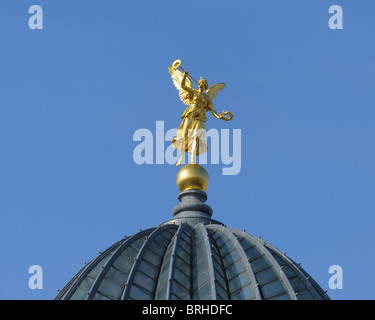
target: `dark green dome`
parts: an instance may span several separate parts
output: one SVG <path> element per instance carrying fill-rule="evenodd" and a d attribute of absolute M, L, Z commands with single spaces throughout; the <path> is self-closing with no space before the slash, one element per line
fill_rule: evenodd
<path fill-rule="evenodd" d="M 270 244 L 258 238 L 239 230 L 228 228 L 220 222 L 211 219 L 212 209 L 204 203 L 207 198 L 204 192 L 194 189 L 181 192 L 179 198 L 181 203 L 174 208 L 174 219 L 166 222 L 157 227 L 141 231 L 117 242 L 88 263 L 74 276 L 58 294 L 55 299 L 66 300 L 70 299 L 149 300 L 169 300 L 173 299 L 196 300 L 280 300 L 310 299 L 314 300 L 329 299 L 327 295 L 311 277 L 297 264 Z"/>

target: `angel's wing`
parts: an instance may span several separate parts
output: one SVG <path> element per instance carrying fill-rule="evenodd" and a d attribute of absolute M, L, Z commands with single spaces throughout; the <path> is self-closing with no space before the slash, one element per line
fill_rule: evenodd
<path fill-rule="evenodd" d="M 171 66 L 168 67 L 169 73 L 170 73 L 173 80 L 173 82 L 175 86 L 179 91 L 179 95 L 182 102 L 187 105 L 190 105 L 191 103 L 192 94 L 188 91 L 181 88 L 181 83 L 184 75 L 180 71 L 176 69 Z M 192 84 L 189 78 L 187 77 L 185 81 L 185 85 L 188 87 L 193 89 Z"/>
<path fill-rule="evenodd" d="M 215 99 L 217 95 L 220 91 L 224 89 L 225 85 L 225 83 L 219 83 L 211 86 L 206 92 L 206 93 L 209 97 L 211 100 Z"/>

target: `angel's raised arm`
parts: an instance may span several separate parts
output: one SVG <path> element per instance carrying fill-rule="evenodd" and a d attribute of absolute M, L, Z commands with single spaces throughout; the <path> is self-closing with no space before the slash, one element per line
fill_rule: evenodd
<path fill-rule="evenodd" d="M 192 88 L 186 85 L 186 78 L 188 77 L 188 73 L 189 72 L 185 71 L 181 82 L 181 87 L 184 91 L 185 90 L 189 92 L 192 92 L 193 91 Z"/>
<path fill-rule="evenodd" d="M 192 84 L 189 78 L 187 73 L 183 74 L 178 70 L 174 68 L 171 66 L 169 66 L 168 69 L 171 76 L 172 77 L 174 86 L 179 90 L 179 95 L 182 102 L 187 105 L 190 105 L 192 100 L 191 101 L 193 94 L 193 89 Z"/>

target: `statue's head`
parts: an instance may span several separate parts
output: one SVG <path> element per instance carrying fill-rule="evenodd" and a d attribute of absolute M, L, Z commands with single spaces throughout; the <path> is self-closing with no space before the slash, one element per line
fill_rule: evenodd
<path fill-rule="evenodd" d="M 202 88 L 203 90 L 207 90 L 208 88 L 208 84 L 206 80 L 202 78 L 200 78 L 199 82 L 198 80 L 198 85 L 200 89 Z"/>

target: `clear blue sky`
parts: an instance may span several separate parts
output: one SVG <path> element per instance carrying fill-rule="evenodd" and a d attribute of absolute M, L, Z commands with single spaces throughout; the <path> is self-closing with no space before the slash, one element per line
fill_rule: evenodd
<path fill-rule="evenodd" d="M 374 143 L 375 131 L 375 1 L 312 0 L 200 1 L 107 1 L 5 0 L 0 4 L 0 201 L 1 299 L 52 299 L 81 266 L 117 240 L 170 219 L 173 207 L 178 203 L 175 177 L 178 170 L 174 165 L 136 165 L 133 160 L 133 133 L 141 127 L 155 131 L 155 121 L 163 120 L 167 129 L 178 127 L 183 109 L 166 67 L 179 57 L 194 78 L 205 77 L 209 83 L 224 82 L 228 85 L 214 102 L 216 110 L 231 109 L 236 117 L 228 124 L 208 116 L 207 128 L 242 129 L 242 171 L 236 176 L 221 176 L 222 164 L 206 166 L 211 178 L 207 202 L 214 210 L 214 218 L 234 228 L 242 229 L 271 243 L 303 266 L 333 299 L 374 299 L 375 149 Z M 334 4 L 342 5 L 344 13 L 344 30 L 330 30 L 328 8 Z M 40 5 L 44 12 L 44 30 L 30 30 L 28 8 L 32 4 Z M 30 290 L 28 268 L 36 264 L 43 268 L 43 290 Z M 343 269 L 343 290 L 329 290 L 330 265 L 340 265 Z"/>

